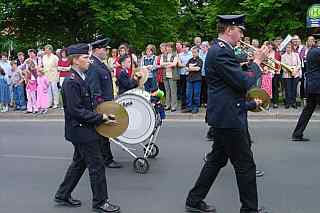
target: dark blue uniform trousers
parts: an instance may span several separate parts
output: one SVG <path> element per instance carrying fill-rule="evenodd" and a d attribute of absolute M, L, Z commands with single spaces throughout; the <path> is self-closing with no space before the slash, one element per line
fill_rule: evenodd
<path fill-rule="evenodd" d="M 108 198 L 107 185 L 106 183 L 105 168 L 100 149 L 99 141 L 95 142 L 86 143 L 78 144 L 74 144 L 74 151 L 73 160 L 67 171 L 65 177 L 56 194 L 57 197 L 66 198 L 70 197 L 72 192 L 78 183 L 84 172 L 88 167 L 90 179 L 92 192 L 93 194 L 92 207 L 96 207 L 104 203 Z"/>
<path fill-rule="evenodd" d="M 212 151 L 207 156 L 207 160 L 203 167 L 199 177 L 194 186 L 191 190 L 186 201 L 188 205 L 195 206 L 206 197 L 220 170 L 222 168 L 226 165 L 229 158 L 235 171 L 240 197 L 242 205 L 240 212 L 243 213 L 253 211 L 257 211 L 258 205 L 256 179 L 256 166 L 253 159 L 253 155 L 250 147 L 250 143 L 247 129 L 223 129 L 215 128 L 214 133 L 214 142 L 212 146 Z"/>
<path fill-rule="evenodd" d="M 311 94 L 309 95 L 308 96 L 306 105 L 304 108 L 300 116 L 297 124 L 292 135 L 293 138 L 299 138 L 303 137 L 303 133 L 306 128 L 309 121 L 318 103 L 319 105 L 320 103 L 320 94 Z"/>

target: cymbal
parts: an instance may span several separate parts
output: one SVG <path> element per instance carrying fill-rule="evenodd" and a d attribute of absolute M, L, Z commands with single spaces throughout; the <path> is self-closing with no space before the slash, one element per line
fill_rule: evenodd
<path fill-rule="evenodd" d="M 119 123 L 116 125 L 108 125 L 104 123 L 100 124 L 96 129 L 97 132 L 104 137 L 115 138 L 123 134 L 126 130 L 128 128 L 129 120 L 128 114 L 125 108 L 121 105 L 115 102 L 111 101 L 107 101 L 102 103 L 97 106 L 96 110 L 98 113 L 102 113 L 107 115 L 111 114 L 115 115 L 116 121 Z"/>
<path fill-rule="evenodd" d="M 262 103 L 261 107 L 265 109 L 268 108 L 271 102 L 270 96 L 268 95 L 266 91 L 260 88 L 256 87 L 255 87 L 251 89 L 247 92 L 247 100 L 252 101 L 255 99 L 259 99 L 263 102 Z M 249 111 L 258 112 L 262 111 L 261 108 L 256 108 L 258 109 L 251 110 Z"/>

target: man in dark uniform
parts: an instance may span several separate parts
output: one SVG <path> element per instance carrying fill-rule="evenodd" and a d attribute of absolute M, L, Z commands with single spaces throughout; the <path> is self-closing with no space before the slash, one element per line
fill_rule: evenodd
<path fill-rule="evenodd" d="M 186 210 L 192 212 L 216 212 L 215 208 L 206 204 L 204 200 L 219 172 L 227 163 L 229 158 L 235 170 L 240 195 L 241 207 L 240 213 L 251 213 L 264 212 L 264 210 L 258 209 L 258 205 L 256 179 L 256 167 L 254 162 L 247 130 L 248 126 L 247 117 L 247 110 L 256 107 L 261 104 L 261 100 L 257 100 L 250 102 L 246 102 L 246 94 L 248 89 L 255 84 L 255 79 L 247 77 L 241 70 L 240 64 L 237 62 L 233 48 L 240 39 L 242 35 L 244 16 L 239 16 L 218 16 L 218 28 L 219 38 L 213 42 L 213 46 L 210 48 L 207 56 L 206 65 L 208 69 L 207 77 L 208 87 L 208 94 L 207 117 L 208 124 L 214 128 L 214 142 L 212 146 L 212 150 L 208 155 L 199 177 L 194 186 L 189 193 L 186 202 Z M 260 64 L 266 57 L 268 49 L 265 47 L 256 51 L 255 60 L 249 68 L 255 70 L 260 68 Z"/>
<path fill-rule="evenodd" d="M 106 101 L 112 101 L 114 97 L 113 96 L 113 85 L 111 72 L 108 68 L 103 61 L 107 57 L 107 52 L 106 48 L 110 41 L 110 39 L 106 38 L 104 39 L 100 39 L 92 43 L 91 42 L 92 50 L 92 55 L 90 59 L 92 63 L 89 67 L 88 71 L 86 72 L 87 76 L 87 80 L 89 84 L 95 104 L 95 108 L 99 104 Z M 101 136 L 101 150 L 106 166 L 110 168 L 121 168 L 122 166 L 121 164 L 113 160 L 113 157 L 110 146 L 110 142 L 108 138 Z"/>
<path fill-rule="evenodd" d="M 85 79 L 86 77 L 85 72 L 89 66 L 88 44 L 77 44 L 69 47 L 67 50 L 72 66 L 71 70 L 72 74 L 70 78 L 64 81 L 62 88 L 62 93 L 65 121 L 65 138 L 73 144 L 74 150 L 73 160 L 67 171 L 63 181 L 55 195 L 55 201 L 59 204 L 71 207 L 77 207 L 81 205 L 81 202 L 72 198 L 71 194 L 78 183 L 86 168 L 88 168 L 93 196 L 92 205 L 93 212 L 120 212 L 120 207 L 112 204 L 108 201 L 107 182 L 106 184 L 105 168 L 102 157 L 99 144 L 100 138 L 95 129 L 96 126 L 104 122 L 109 125 L 115 124 L 115 118 L 110 115 L 100 114 L 94 111 L 89 87 Z"/>
<path fill-rule="evenodd" d="M 295 129 L 292 135 L 292 141 L 309 141 L 309 139 L 303 137 L 303 133 L 316 107 L 320 102 L 320 48 L 312 48 L 307 55 L 307 64 L 305 76 L 305 95 L 307 98 L 307 102 L 301 114 Z"/>

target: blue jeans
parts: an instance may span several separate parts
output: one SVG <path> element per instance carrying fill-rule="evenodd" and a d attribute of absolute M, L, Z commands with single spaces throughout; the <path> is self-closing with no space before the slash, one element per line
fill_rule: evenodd
<path fill-rule="evenodd" d="M 24 90 L 23 86 L 19 85 L 15 85 L 17 86 L 13 86 L 13 99 L 16 105 L 16 106 L 18 109 L 22 108 L 26 108 L 26 106 Z"/>
<path fill-rule="evenodd" d="M 300 78 L 285 78 L 285 93 L 286 105 L 292 105 L 296 103 L 297 90 L 297 86 L 299 79 Z"/>
<path fill-rule="evenodd" d="M 187 101 L 187 109 L 195 111 L 198 111 L 200 106 L 200 102 L 201 86 L 201 81 L 187 81 L 186 93 Z"/>

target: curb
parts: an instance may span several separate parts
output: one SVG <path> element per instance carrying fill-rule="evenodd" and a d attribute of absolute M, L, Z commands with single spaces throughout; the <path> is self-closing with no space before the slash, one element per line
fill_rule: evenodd
<path fill-rule="evenodd" d="M 64 115 L 63 112 L 49 112 L 48 114 L 44 115 L 39 115 L 25 114 L 17 112 L 9 112 L 7 113 L 1 113 L 0 116 L 0 120 L 27 120 L 34 119 L 32 120 L 53 119 L 64 119 Z M 298 111 L 300 112 L 291 113 L 285 112 L 263 112 L 255 113 L 249 112 L 248 115 L 248 119 L 274 120 L 288 119 L 297 120 L 302 112 Z M 176 112 L 172 113 L 170 112 L 166 114 L 166 119 L 175 120 L 173 119 L 186 120 L 204 120 L 205 118 L 205 113 L 201 112 L 197 114 L 189 114 Z M 315 112 L 312 116 L 311 120 L 320 120 L 320 114 L 319 112 Z"/>

